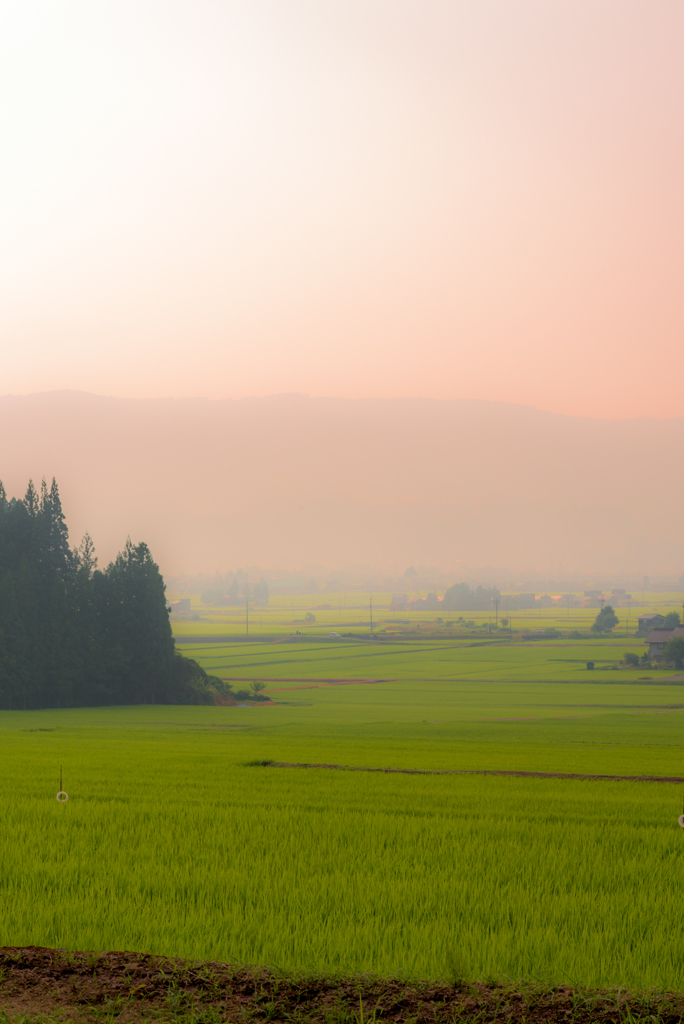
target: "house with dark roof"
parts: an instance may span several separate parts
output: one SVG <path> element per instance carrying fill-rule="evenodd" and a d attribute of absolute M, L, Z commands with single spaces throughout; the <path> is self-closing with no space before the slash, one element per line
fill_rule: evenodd
<path fill-rule="evenodd" d="M 684 624 L 671 629 L 656 628 L 651 631 L 644 642 L 649 646 L 649 655 L 652 660 L 661 660 L 663 657 L 663 651 L 666 644 L 675 637 L 684 637 Z"/>
<path fill-rule="evenodd" d="M 641 634 L 648 634 L 653 629 L 662 627 L 664 622 L 664 616 L 660 614 L 655 613 L 639 616 L 638 621 L 638 632 Z"/>

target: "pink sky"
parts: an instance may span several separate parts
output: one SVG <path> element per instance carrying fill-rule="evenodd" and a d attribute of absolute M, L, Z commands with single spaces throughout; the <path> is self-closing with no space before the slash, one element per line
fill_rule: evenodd
<path fill-rule="evenodd" d="M 0 268 L 0 394 L 71 388 L 128 397 L 182 396 L 235 397 L 292 391 L 349 397 L 411 396 L 505 400 L 578 415 L 675 417 L 684 415 L 683 191 L 684 4 L 677 0 L 97 0 L 24 0 L 4 5 L 0 38 L 2 260 Z"/>

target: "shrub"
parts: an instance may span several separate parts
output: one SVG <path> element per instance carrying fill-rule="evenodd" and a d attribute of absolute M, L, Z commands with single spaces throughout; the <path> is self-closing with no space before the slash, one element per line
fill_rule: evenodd
<path fill-rule="evenodd" d="M 624 663 L 629 666 L 638 667 L 639 663 L 639 657 L 637 653 L 631 652 L 626 652 L 624 656 Z"/>
<path fill-rule="evenodd" d="M 196 661 L 183 657 L 177 653 L 174 657 L 172 671 L 169 676 L 165 696 L 164 703 L 183 704 L 213 705 L 222 703 L 222 698 L 232 697 L 231 686 L 216 676 L 208 675 Z"/>
<path fill-rule="evenodd" d="M 681 670 L 684 666 L 684 637 L 679 636 L 671 639 L 665 646 L 663 651 L 663 655 L 666 661 L 673 663 L 676 669 Z"/>
<path fill-rule="evenodd" d="M 601 633 L 610 631 L 618 624 L 619 620 L 614 611 L 613 607 L 607 603 L 601 610 L 597 616 L 595 621 L 591 628 L 593 633 Z"/>

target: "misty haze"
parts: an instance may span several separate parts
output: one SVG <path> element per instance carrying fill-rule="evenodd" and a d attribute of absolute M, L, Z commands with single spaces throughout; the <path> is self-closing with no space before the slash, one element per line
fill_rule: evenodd
<path fill-rule="evenodd" d="M 289 395 L 239 400 L 168 399 L 128 400 L 68 392 L 0 398 L 0 430 L 13 441 L 4 451 L 3 476 L 9 494 L 23 495 L 27 479 L 57 476 L 74 538 L 89 530 L 103 559 L 110 559 L 128 536 L 149 542 L 165 574 L 223 571 L 250 564 L 290 570 L 314 564 L 329 570 L 355 565 L 395 573 L 416 562 L 469 578 L 486 571 L 505 575 L 537 572 L 558 578 L 584 572 L 679 575 L 684 569 L 684 540 L 679 529 L 684 485 L 675 457 L 684 441 L 684 420 L 596 420 L 555 414 L 519 405 L 471 400 L 367 399 L 357 401 Z"/>

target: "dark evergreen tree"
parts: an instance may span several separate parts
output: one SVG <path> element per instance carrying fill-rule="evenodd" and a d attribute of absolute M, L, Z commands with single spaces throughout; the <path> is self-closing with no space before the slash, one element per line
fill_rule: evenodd
<path fill-rule="evenodd" d="M 0 706 L 9 709 L 133 703 L 215 703 L 230 700 L 230 688 L 218 678 L 208 676 L 198 664 L 175 653 L 162 576 L 146 544 L 128 542 L 114 561 L 100 572 L 92 540 L 87 533 L 78 549 L 72 551 L 57 485 L 54 479 L 49 489 L 43 479 L 39 494 L 30 480 L 24 500 L 9 499 L 0 482 Z"/>
<path fill-rule="evenodd" d="M 29 482 L 24 500 L 24 505 L 29 515 L 33 520 L 36 516 L 40 507 L 40 502 L 34 485 L 32 480 L 29 480 Z"/>
<path fill-rule="evenodd" d="M 28 640 L 20 616 L 15 594 L 12 572 L 6 571 L 0 580 L 0 691 L 5 706 L 11 709 L 24 707 L 28 665 Z"/>

